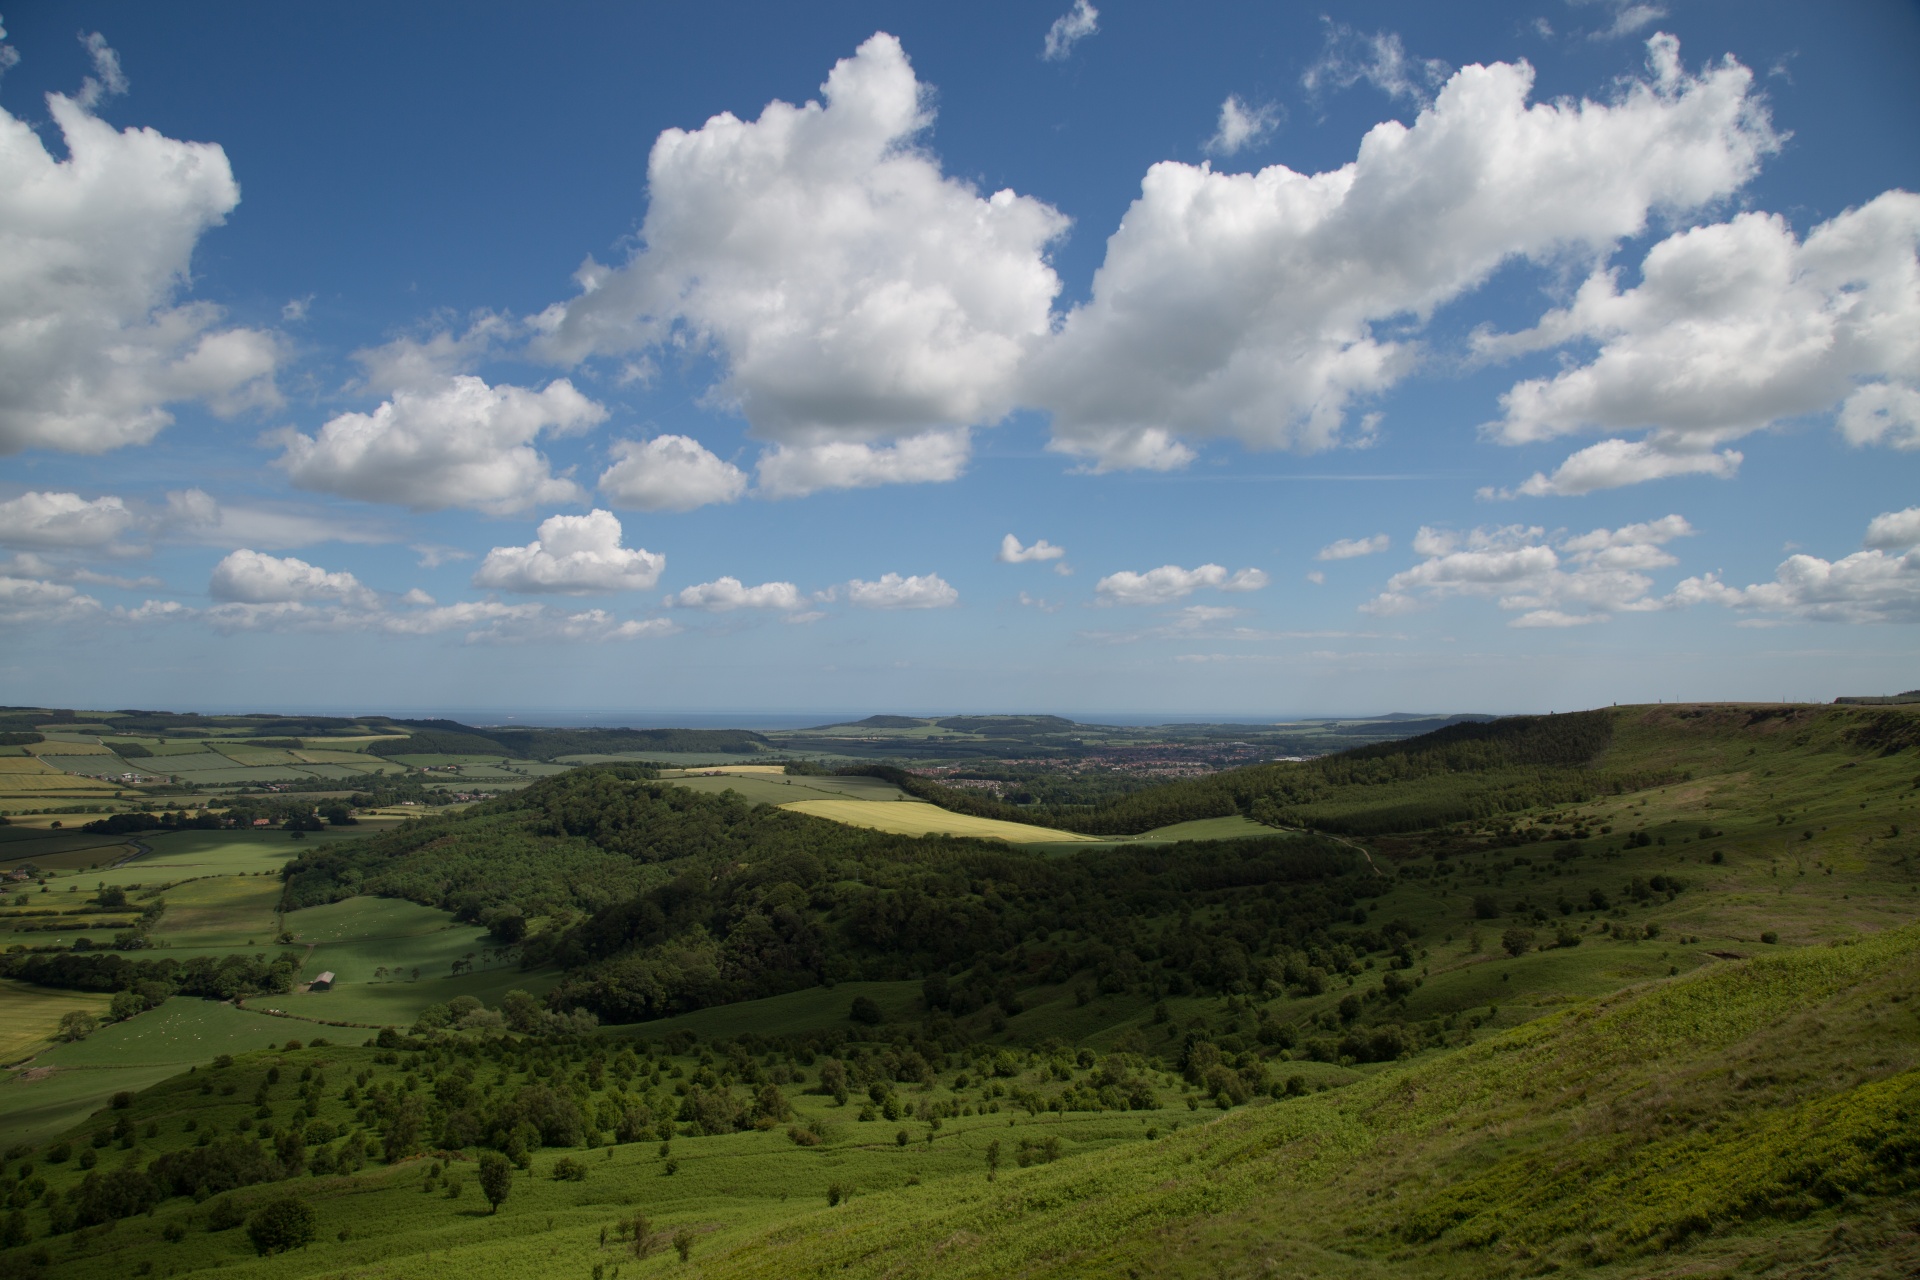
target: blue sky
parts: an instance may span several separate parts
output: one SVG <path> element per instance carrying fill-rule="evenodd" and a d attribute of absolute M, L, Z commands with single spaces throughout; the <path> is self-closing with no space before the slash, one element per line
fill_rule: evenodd
<path fill-rule="evenodd" d="M 1914 687 L 1920 545 L 1920 10 L 1908 3 L 1152 6 L 1080 4 L 727 6 L 665 14 L 625 5 L 43 5 L 5 12 L 0 154 L 0 701 L 90 706 L 655 712 L 974 711 L 1269 716 L 1410 709 L 1516 711 L 1659 699 L 1820 698 Z"/>

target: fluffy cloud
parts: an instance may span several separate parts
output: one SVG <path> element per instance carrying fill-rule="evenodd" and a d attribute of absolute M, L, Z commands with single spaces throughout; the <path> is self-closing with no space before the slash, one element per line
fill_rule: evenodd
<path fill-rule="evenodd" d="M 618 440 L 610 449 L 615 461 L 599 478 L 599 492 L 617 506 L 650 511 L 688 511 L 703 505 L 735 502 L 746 490 L 746 476 L 740 469 L 716 456 L 694 439 L 680 435 L 662 435 L 647 441 Z"/>
<path fill-rule="evenodd" d="M 671 607 L 694 608 L 714 612 L 725 612 L 743 608 L 791 610 L 801 608 L 805 602 L 794 583 L 779 581 L 748 587 L 732 576 L 724 576 L 711 582 L 694 585 L 666 598 L 666 603 Z"/>
<path fill-rule="evenodd" d="M 1325 561 L 1350 559 L 1384 552 L 1390 547 L 1390 538 L 1386 533 L 1380 533 L 1366 538 L 1337 540 L 1320 549 L 1316 556 L 1316 560 Z"/>
<path fill-rule="evenodd" d="M 1854 445 L 1885 444 L 1901 450 L 1920 449 L 1920 389 L 1903 383 L 1871 383 L 1852 392 L 1843 404 L 1837 421 L 1842 434 Z"/>
<path fill-rule="evenodd" d="M 515 513 L 535 504 L 579 500 L 583 493 L 571 481 L 551 475 L 547 461 L 531 444 L 543 431 L 570 432 L 585 429 L 605 419 L 607 411 L 561 378 L 537 392 L 509 385 L 490 386 L 478 377 L 458 375 L 429 390 L 400 390 L 370 414 L 346 413 L 328 421 L 314 437 L 289 432 L 279 464 L 297 487 L 373 502 L 393 503 L 421 511 L 464 507 L 495 514 Z"/>
<path fill-rule="evenodd" d="M 107 546 L 137 524 L 137 517 L 119 497 L 109 496 L 87 501 L 75 493 L 29 492 L 0 504 L 0 545 L 44 549 L 99 549 Z"/>
<path fill-rule="evenodd" d="M 536 539 L 524 547 L 494 547 L 473 576 L 474 586 L 526 594 L 583 594 L 652 588 L 665 568 L 666 557 L 643 549 L 622 547 L 622 524 L 611 512 L 596 509 L 583 516 L 554 515 L 540 524 Z"/>
<path fill-rule="evenodd" d="M 1880 514 L 1869 523 L 1864 543 L 1867 548 L 1890 551 L 1904 550 L 1920 544 L 1920 507 L 1911 507 L 1901 511 Z"/>
<path fill-rule="evenodd" d="M 1550 475 L 1538 472 L 1518 487 L 1517 493 L 1528 496 L 1575 495 L 1680 475 L 1701 474 L 1727 479 L 1736 474 L 1744 455 L 1735 450 L 1687 449 L 1674 451 L 1647 440 L 1633 441 L 1610 439 L 1575 452 Z M 1512 498 L 1517 491 L 1488 487 L 1479 491 L 1482 498 Z"/>
<path fill-rule="evenodd" d="M 0 625 L 50 625 L 93 618 L 102 611 L 98 599 L 81 594 L 72 586 L 27 578 L 0 575 Z"/>
<path fill-rule="evenodd" d="M 1726 585 L 1715 575 L 1690 578 L 1678 584 L 1670 599 L 1675 604 L 1715 603 L 1737 610 L 1807 621 L 1854 623 L 1920 623 L 1920 507 L 1879 515 L 1869 523 L 1866 541 L 1869 549 L 1832 561 L 1805 554 L 1792 555 L 1778 566 L 1774 581 L 1738 588 Z"/>
<path fill-rule="evenodd" d="M 932 120 L 927 97 L 897 39 L 878 33 L 834 68 L 822 89 L 824 102 L 770 103 L 753 122 L 723 112 L 696 130 L 667 129 L 651 149 L 642 248 L 617 269 L 589 261 L 576 276 L 582 293 L 536 317 L 537 349 L 562 362 L 647 351 L 670 340 L 716 349 L 727 371 L 712 397 L 743 412 L 755 436 L 798 451 L 833 444 L 865 445 L 996 421 L 1014 406 L 1014 377 L 1029 348 L 1046 338 L 1059 282 L 1043 253 L 1068 222 L 1050 206 L 1006 190 L 987 196 L 946 175 L 915 142 Z M 962 451 L 942 467 L 897 468 L 856 458 L 823 460 L 776 450 L 761 469 L 770 493 L 806 492 L 842 478 L 853 484 L 953 478 L 964 458 L 964 436 L 947 435 Z"/>
<path fill-rule="evenodd" d="M 797 497 L 828 489 L 860 488 L 895 483 L 945 482 L 958 478 L 964 471 L 971 450 L 967 431 L 931 431 L 884 446 L 847 442 L 792 446 L 781 445 L 762 453 L 758 463 L 758 492 L 770 498 Z"/>
<path fill-rule="evenodd" d="M 874 581 L 853 580 L 846 584 L 848 602 L 856 606 L 873 609 L 922 609 L 948 607 L 958 603 L 958 591 L 936 574 L 905 576 L 895 573 L 887 573 Z"/>
<path fill-rule="evenodd" d="M 1023 547 L 1016 536 L 1010 533 L 1004 536 L 996 559 L 1002 563 L 1014 564 L 1058 560 L 1066 555 L 1064 548 L 1053 545 L 1043 538 L 1035 541 L 1031 546 Z"/>
<path fill-rule="evenodd" d="M 213 568 L 208 592 L 218 601 L 251 605 L 300 603 L 333 599 L 360 608 L 372 608 L 377 598 L 349 572 L 330 572 L 294 557 L 276 557 L 245 548 L 230 553 Z"/>
<path fill-rule="evenodd" d="M 1521 614 L 1508 625 L 1519 627 L 1567 627 L 1607 621 L 1613 612 L 1658 610 L 1663 602 L 1646 595 L 1653 584 L 1646 571 L 1678 563 L 1663 545 L 1694 531 L 1683 517 L 1671 515 L 1658 520 L 1571 536 L 1548 537 L 1541 528 L 1516 525 L 1479 529 L 1463 534 L 1422 527 L 1413 543 L 1416 554 L 1426 557 L 1420 564 L 1391 576 L 1383 593 L 1362 607 L 1364 612 L 1387 616 L 1412 611 L 1427 601 L 1457 596 L 1496 599 L 1499 608 Z"/>
<path fill-rule="evenodd" d="M 1166 565 L 1141 573 L 1122 571 L 1104 577 L 1096 583 L 1096 593 L 1102 604 L 1127 605 L 1160 605 L 1180 599 L 1203 587 L 1232 592 L 1257 590 L 1267 585 L 1269 580 L 1263 571 L 1248 567 L 1230 575 L 1222 565 L 1209 563 L 1190 570 L 1174 565 Z"/>
<path fill-rule="evenodd" d="M 1635 287 L 1621 289 L 1617 270 L 1601 270 L 1586 280 L 1570 307 L 1550 312 L 1528 333 L 1479 338 L 1481 352 L 1495 355 L 1597 341 L 1598 354 L 1551 377 L 1522 380 L 1501 397 L 1505 416 L 1492 429 L 1498 439 L 1517 445 L 1585 431 L 1647 430 L 1643 442 L 1611 440 L 1575 455 L 1552 477 L 1534 476 L 1522 493 L 1576 493 L 1680 473 L 1730 474 L 1740 455 L 1712 450 L 1726 441 L 1794 416 L 1839 408 L 1841 432 L 1854 444 L 1920 445 L 1920 197 L 1894 190 L 1814 228 L 1802 243 L 1778 215 L 1753 213 L 1672 235 L 1648 251 Z"/>
<path fill-rule="evenodd" d="M 1278 121 L 1278 110 L 1272 105 L 1248 105 L 1235 95 L 1229 95 L 1221 105 L 1216 131 L 1204 147 L 1210 154 L 1230 156 L 1261 141 L 1272 132 Z"/>
<path fill-rule="evenodd" d="M 1054 449 L 1093 459 L 1099 467 L 1178 465 L 1191 455 L 1178 436 L 1229 436 L 1255 448 L 1325 449 L 1349 439 L 1349 403 L 1390 386 L 1415 364 L 1419 350 L 1407 340 L 1376 334 L 1375 325 L 1395 317 L 1424 317 L 1483 281 L 1505 261 L 1602 250 L 1644 228 L 1651 210 L 1690 210 L 1740 187 L 1778 141 L 1751 92 L 1752 73 L 1731 61 L 1688 75 L 1670 36 L 1650 40 L 1650 77 L 1626 84 L 1612 102 L 1529 103 L 1534 74 L 1526 64 L 1464 67 L 1411 126 L 1388 120 L 1368 132 L 1352 164 L 1313 176 L 1276 165 L 1253 174 L 1229 174 L 1175 162 L 1155 164 L 1109 245 L 1088 302 L 1072 311 L 1029 370 L 1028 398 L 1054 412 Z"/>
<path fill-rule="evenodd" d="M 178 303 L 197 241 L 238 205 L 239 192 L 223 150 L 215 144 L 179 142 L 150 129 L 116 130 L 92 114 L 91 105 L 116 87 L 117 63 L 103 43 L 93 46 L 97 75 L 76 99 L 52 93 L 46 103 L 67 149 L 65 160 L 53 159 L 30 123 L 0 110 L 0 332 L 0 455 L 37 446 L 90 454 L 150 441 L 173 419 L 166 405 L 199 399 L 222 412 L 277 402 L 271 379 L 279 356 L 275 338 L 259 330 L 220 327 L 221 311 L 209 303 Z"/>
<path fill-rule="evenodd" d="M 511 318 L 484 311 L 472 317 L 463 333 L 456 335 L 449 329 L 435 331 L 424 338 L 401 336 L 381 345 L 353 352 L 353 358 L 363 367 L 366 388 L 382 395 L 402 390 L 430 393 L 442 387 L 450 376 L 469 373 L 500 344 L 516 335 L 517 325 Z"/>
<path fill-rule="evenodd" d="M 1088 0 L 1075 0 L 1071 9 L 1052 23 L 1046 35 L 1041 58 L 1048 61 L 1062 61 L 1070 56 L 1073 46 L 1083 39 L 1097 33 L 1099 12 Z"/>

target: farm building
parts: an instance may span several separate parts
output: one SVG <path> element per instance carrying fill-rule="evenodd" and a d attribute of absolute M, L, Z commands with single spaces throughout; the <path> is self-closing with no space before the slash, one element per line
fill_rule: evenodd
<path fill-rule="evenodd" d="M 335 974 L 331 971 L 324 971 L 310 983 L 309 991 L 325 991 L 330 989 L 335 979 Z"/>

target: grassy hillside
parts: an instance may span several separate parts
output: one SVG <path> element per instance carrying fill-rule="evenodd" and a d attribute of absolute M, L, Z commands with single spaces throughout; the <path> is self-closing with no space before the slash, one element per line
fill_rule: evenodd
<path fill-rule="evenodd" d="M 437 1276 L 1243 1276 L 1911 1276 L 1920 1263 L 1920 715 L 1901 707 L 1675 707 L 1473 724 L 1304 765 L 1269 766 L 1129 796 L 1116 827 L 1232 801 L 1157 836 L 1216 837 L 1187 843 L 1093 841 L 1030 851 L 985 841 L 889 836 L 669 784 L 634 766 L 578 770 L 467 812 L 305 852 L 284 878 L 284 926 L 343 971 L 432 952 L 441 969 L 510 932 L 536 973 L 493 962 L 459 978 L 383 980 L 270 998 L 290 1019 L 180 996 L 35 1061 L 127 1080 L 127 1104 L 93 1113 L 59 1090 L 14 1124 L 0 1180 L 0 1275 L 231 1274 Z M 291 1190 L 315 1212 L 317 1236 L 297 1253 L 260 1259 L 235 1221 Z M 479 1158 L 498 1150 L 519 1163 L 497 1215 L 479 1197 Z M 241 929 L 259 905 L 239 887 L 205 902 Z M 405 1034 L 300 1021 L 351 1006 Z"/>

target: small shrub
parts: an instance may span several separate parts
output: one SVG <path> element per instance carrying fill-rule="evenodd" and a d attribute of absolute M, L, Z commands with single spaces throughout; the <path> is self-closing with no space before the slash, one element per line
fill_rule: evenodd
<path fill-rule="evenodd" d="M 248 1237 L 261 1257 L 305 1247 L 315 1239 L 317 1233 L 315 1215 L 310 1205 L 297 1196 L 283 1196 L 269 1202 L 250 1219 L 247 1229 Z"/>
<path fill-rule="evenodd" d="M 683 1227 L 675 1231 L 672 1242 L 673 1246 L 680 1260 L 683 1264 L 689 1261 L 696 1237 L 690 1228 Z"/>
<path fill-rule="evenodd" d="M 1778 941 L 1778 935 L 1776 931 L 1769 930 L 1763 932 L 1760 936 L 1760 941 L 1765 944 L 1776 944 Z"/>
<path fill-rule="evenodd" d="M 241 1225 L 246 1219 L 245 1210 L 231 1197 L 226 1197 L 214 1202 L 208 1213 L 207 1224 L 209 1232 L 221 1232 Z"/>
<path fill-rule="evenodd" d="M 588 1169 L 584 1163 L 572 1157 L 561 1157 L 553 1167 L 552 1174 L 553 1180 L 579 1182 L 586 1180 Z"/>

